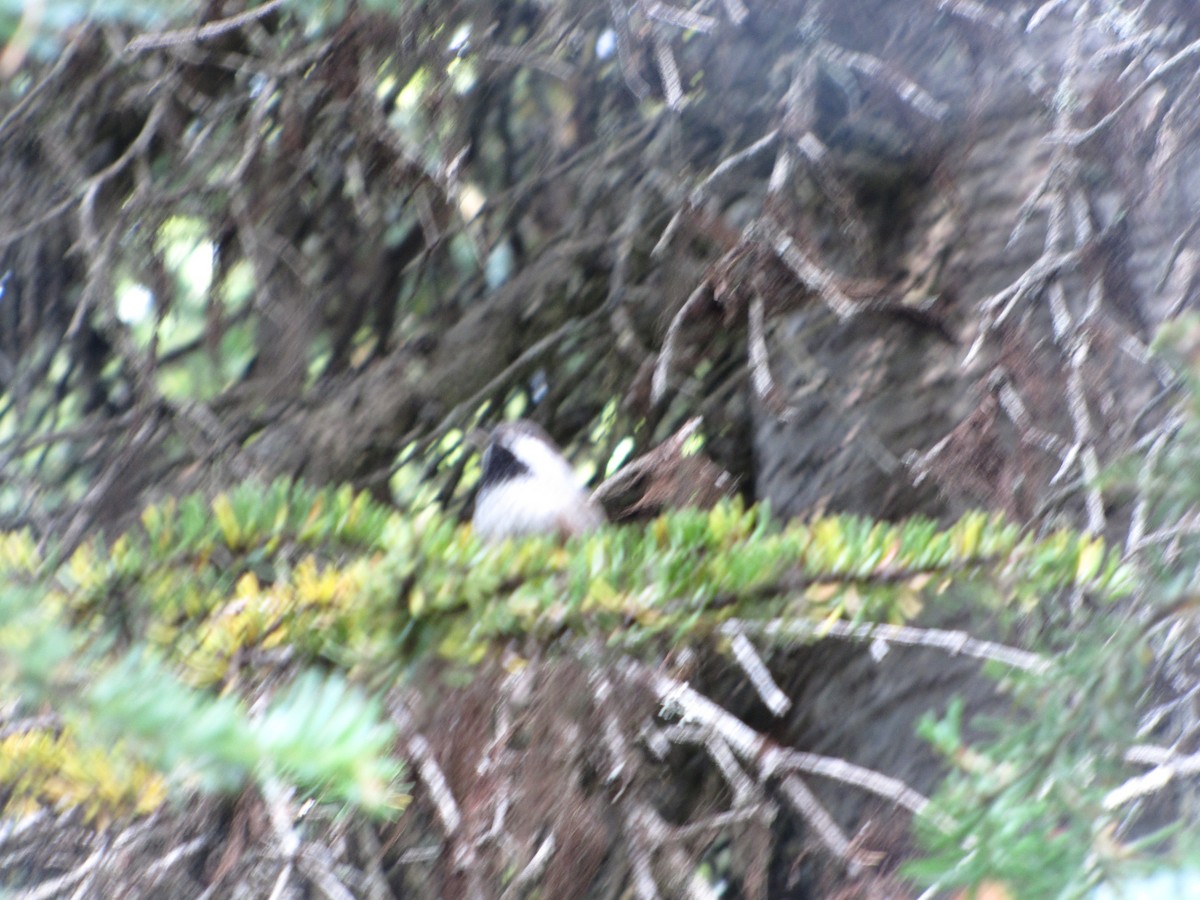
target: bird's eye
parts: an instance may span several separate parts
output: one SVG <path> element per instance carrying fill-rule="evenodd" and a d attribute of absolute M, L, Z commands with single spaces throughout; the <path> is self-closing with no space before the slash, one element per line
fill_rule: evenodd
<path fill-rule="evenodd" d="M 515 456 L 510 448 L 502 444 L 492 443 L 486 449 L 482 458 L 481 483 L 485 484 L 494 483 L 507 479 L 531 473 L 529 467 Z"/>

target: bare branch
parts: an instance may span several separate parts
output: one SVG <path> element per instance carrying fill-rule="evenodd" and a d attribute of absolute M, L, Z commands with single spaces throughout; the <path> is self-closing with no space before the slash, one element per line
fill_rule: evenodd
<path fill-rule="evenodd" d="M 690 10 L 654 0 L 644 4 L 645 13 L 649 18 L 669 24 L 684 29 L 705 33 L 712 31 L 717 25 L 716 18 Z"/>
<path fill-rule="evenodd" d="M 756 293 L 750 303 L 748 318 L 748 353 L 752 387 L 759 398 L 765 401 L 774 400 L 778 406 L 777 389 L 769 367 L 769 355 L 765 335 L 765 322 L 764 303 L 761 296 Z"/>
<path fill-rule="evenodd" d="M 900 74 L 877 57 L 865 52 L 851 51 L 823 40 L 818 43 L 818 53 L 823 56 L 879 81 L 894 92 L 899 98 L 927 117 L 936 120 L 944 119 L 948 111 L 947 105 L 933 97 L 913 81 Z"/>
<path fill-rule="evenodd" d="M 1125 756 L 1126 761 L 1136 764 L 1148 764 L 1154 766 L 1149 771 L 1129 779 L 1107 793 L 1103 801 L 1106 809 L 1115 809 L 1141 797 L 1161 791 L 1175 779 L 1200 774 L 1200 753 L 1179 755 L 1168 749 L 1149 745 L 1139 745 L 1129 749 Z"/>
<path fill-rule="evenodd" d="M 462 826 L 462 816 L 445 776 L 437 762 L 429 742 L 421 733 L 414 733 L 415 724 L 411 715 L 401 703 L 395 703 L 392 708 L 396 723 L 402 734 L 408 734 L 408 750 L 419 774 L 429 790 L 435 808 L 442 822 L 444 833 L 448 836 L 456 835 Z"/>
<path fill-rule="evenodd" d="M 497 62 L 539 70 L 561 81 L 567 81 L 573 77 L 576 71 L 575 67 L 561 60 L 543 55 L 526 52 L 520 48 L 493 45 L 489 45 L 480 53 L 483 58 Z"/>
<path fill-rule="evenodd" d="M 837 825 L 830 814 L 801 779 L 792 775 L 784 778 L 780 783 L 781 789 L 792 805 L 813 829 L 823 844 L 837 857 L 849 863 L 858 863 L 850 841 Z"/>
<path fill-rule="evenodd" d="M 769 752 L 763 764 L 764 771 L 770 773 L 793 769 L 820 776 L 865 790 L 885 798 L 915 814 L 924 814 L 929 804 L 928 798 L 916 791 L 900 780 L 843 760 L 806 752 L 784 749 L 776 749 Z M 951 823 L 942 820 L 938 825 L 944 830 L 950 830 Z"/>
<path fill-rule="evenodd" d="M 1113 109 L 1091 127 L 1061 135 L 1060 139 L 1073 146 L 1077 146 L 1091 139 L 1109 127 L 1156 83 L 1200 53 L 1200 40 L 1193 42 L 1182 49 L 1165 62 L 1159 65 Z"/>
<path fill-rule="evenodd" d="M 627 86 L 639 100 L 647 99 L 652 92 L 650 86 L 641 75 L 633 58 L 627 11 L 619 0 L 609 0 L 610 12 L 615 35 L 618 57 L 625 82 Z"/>
<path fill-rule="evenodd" d="M 937 7 L 938 9 L 987 26 L 997 30 L 1005 30 L 1008 26 L 1008 21 L 1004 14 L 982 2 L 975 0 L 938 0 Z"/>
<path fill-rule="evenodd" d="M 704 202 L 711 186 L 718 181 L 728 172 L 771 146 L 779 135 L 779 129 L 773 129 L 750 145 L 724 159 L 697 185 L 690 192 L 687 200 L 673 215 L 652 251 L 652 256 L 659 258 L 671 242 L 686 212 Z"/>
<path fill-rule="evenodd" d="M 731 645 L 735 659 L 739 664 L 762 701 L 775 716 L 782 716 L 791 708 L 792 703 L 775 682 L 762 658 L 744 633 L 739 632 L 734 635 Z"/>
<path fill-rule="evenodd" d="M 669 326 L 653 372 L 651 386 L 651 401 L 656 404 L 665 396 L 671 367 L 673 362 L 680 331 L 686 319 L 711 298 L 711 285 L 709 280 L 705 279 L 694 290 L 673 318 Z"/>
<path fill-rule="evenodd" d="M 793 239 L 779 224 L 768 220 L 756 220 L 751 227 L 751 235 L 762 230 L 775 253 L 806 287 L 816 293 L 840 319 L 847 320 L 856 315 L 857 309 L 853 301 L 842 291 L 832 273 L 817 265 L 802 252 Z"/>
<path fill-rule="evenodd" d="M 1040 26 L 1048 17 L 1067 4 L 1068 0 L 1049 0 L 1038 8 L 1030 18 L 1026 26 L 1026 32 L 1031 32 Z"/>
<path fill-rule="evenodd" d="M 854 623 L 839 621 L 816 623 L 797 618 L 760 621 L 731 619 L 721 625 L 720 633 L 729 636 L 744 634 L 787 640 L 807 640 L 831 637 L 867 642 L 882 640 L 896 644 L 935 648 L 954 656 L 962 655 L 998 662 L 1008 666 L 1039 674 L 1049 671 L 1050 662 L 1037 654 L 993 642 L 977 639 L 964 632 L 893 625 L 885 623 Z"/>
<path fill-rule="evenodd" d="M 525 895 L 526 891 L 541 878 L 551 858 L 557 849 L 557 843 L 553 832 L 550 832 L 541 842 L 538 848 L 523 870 L 518 873 L 501 896 L 502 900 L 506 900 Z"/>
<path fill-rule="evenodd" d="M 133 39 L 125 47 L 126 53 L 138 53 L 146 50 L 177 46 L 181 44 L 201 42 L 222 35 L 268 15 L 285 4 L 287 0 L 269 0 L 260 6 L 227 18 L 213 21 L 197 28 L 185 29 L 142 35 Z"/>
<path fill-rule="evenodd" d="M 51 898 L 64 896 L 64 892 L 80 882 L 91 873 L 96 870 L 108 852 L 109 846 L 107 841 L 101 841 L 99 847 L 89 856 L 73 869 L 59 877 L 42 883 L 24 895 L 24 900 L 47 900 Z"/>

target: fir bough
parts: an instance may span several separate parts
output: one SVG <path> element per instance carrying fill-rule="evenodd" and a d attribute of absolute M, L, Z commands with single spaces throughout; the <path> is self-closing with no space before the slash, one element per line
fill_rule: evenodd
<path fill-rule="evenodd" d="M 28 536 L 6 535 L 0 541 L 5 570 L 27 586 L 8 611 L 26 624 L 6 631 L 6 648 L 23 708 L 50 703 L 77 739 L 101 742 L 160 774 L 144 795 L 114 806 L 112 812 L 143 811 L 167 786 L 222 790 L 275 778 L 288 779 L 310 792 L 380 812 L 404 805 L 381 711 L 337 672 L 378 690 L 431 655 L 470 665 L 502 646 L 551 648 L 558 639 L 596 639 L 620 651 L 656 656 L 678 643 L 725 645 L 720 625 L 727 620 L 903 623 L 951 588 L 1017 611 L 1064 587 L 1107 598 L 1129 589 L 1129 572 L 1094 538 L 1063 532 L 1038 540 L 996 517 L 973 513 L 947 529 L 919 520 L 892 525 L 843 516 L 781 526 L 764 510 L 728 501 L 709 511 L 679 510 L 641 527 L 611 528 L 565 545 L 537 538 L 490 548 L 433 508 L 394 511 L 346 488 L 319 490 L 282 480 L 265 487 L 251 483 L 210 499 L 194 496 L 146 508 L 140 525 L 108 544 L 96 538 L 59 565 L 39 559 Z M 265 711 L 251 717 L 239 697 L 271 697 Z M 47 796 L 29 775 L 22 796 L 28 800 Z"/>

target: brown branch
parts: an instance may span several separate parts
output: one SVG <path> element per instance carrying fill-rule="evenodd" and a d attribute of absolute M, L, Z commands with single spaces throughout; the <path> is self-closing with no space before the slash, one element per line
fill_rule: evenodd
<path fill-rule="evenodd" d="M 202 42 L 227 33 L 266 16 L 283 6 L 288 0 L 270 0 L 262 5 L 227 18 L 213 21 L 199 27 L 147 34 L 136 37 L 129 41 L 125 48 L 126 53 L 139 53 L 147 50 L 178 46 L 182 44 Z"/>

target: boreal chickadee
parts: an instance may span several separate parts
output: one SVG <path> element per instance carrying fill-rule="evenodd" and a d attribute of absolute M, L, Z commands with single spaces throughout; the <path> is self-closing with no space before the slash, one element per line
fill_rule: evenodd
<path fill-rule="evenodd" d="M 606 521 L 601 507 L 588 496 L 571 466 L 548 435 L 536 424 L 522 419 L 497 426 L 489 438 L 482 457 L 482 469 L 472 522 L 475 533 L 482 539 L 492 541 L 531 534 L 554 534 L 569 536 L 592 530 Z"/>

